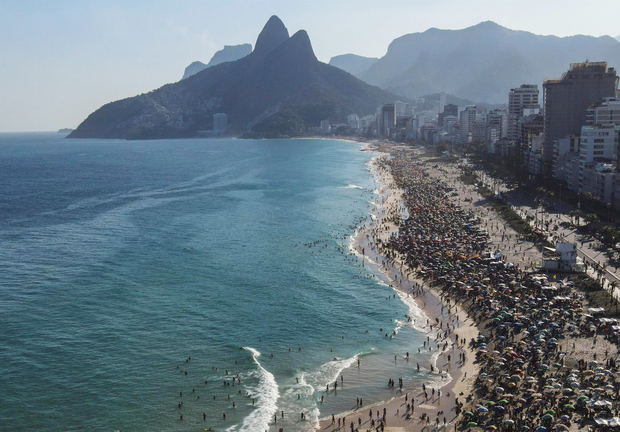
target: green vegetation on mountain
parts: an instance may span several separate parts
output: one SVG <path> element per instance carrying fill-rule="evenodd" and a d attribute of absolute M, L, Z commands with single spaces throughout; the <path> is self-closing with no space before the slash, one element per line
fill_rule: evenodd
<path fill-rule="evenodd" d="M 177 83 L 169 84 L 151 92 L 107 104 L 88 116 L 69 137 L 142 139 L 196 136 L 201 131 L 212 129 L 213 113 L 227 113 L 230 134 L 256 136 L 289 136 L 307 133 L 310 127 L 317 127 L 322 119 L 343 123 L 350 112 L 363 115 L 375 112 L 377 106 L 395 100 L 394 95 L 366 83 L 339 69 L 320 62 L 316 59 L 307 33 L 302 30 L 289 37 L 287 29 L 277 17 L 272 16 L 258 37 L 253 53 L 236 61 L 223 63 L 206 69 Z"/>

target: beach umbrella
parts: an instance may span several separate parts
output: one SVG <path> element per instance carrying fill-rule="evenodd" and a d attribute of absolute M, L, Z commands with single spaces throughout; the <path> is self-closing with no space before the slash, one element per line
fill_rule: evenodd
<path fill-rule="evenodd" d="M 486 407 L 480 406 L 478 408 L 477 406 L 477 411 L 483 413 L 487 413 L 488 411 L 488 409 Z"/>
<path fill-rule="evenodd" d="M 510 419 L 507 419 L 502 422 L 506 425 L 514 425 L 515 423 L 514 421 Z"/>
<path fill-rule="evenodd" d="M 495 388 L 495 392 L 500 394 L 504 393 L 505 389 L 502 387 L 498 386 Z"/>
<path fill-rule="evenodd" d="M 549 414 L 545 414 L 541 417 L 543 421 L 553 421 L 554 418 L 553 415 Z"/>
<path fill-rule="evenodd" d="M 547 410 L 546 410 L 544 414 L 546 414 L 555 415 L 556 413 L 553 409 L 549 409 Z"/>
<path fill-rule="evenodd" d="M 478 425 L 478 423 L 471 421 L 473 422 L 468 422 L 466 426 L 469 427 L 477 427 Z"/>
<path fill-rule="evenodd" d="M 494 425 L 490 425 L 485 429 L 490 430 L 495 430 L 498 428 Z"/>
<path fill-rule="evenodd" d="M 565 409 L 574 410 L 575 408 L 573 404 L 565 404 L 564 407 Z"/>
<path fill-rule="evenodd" d="M 497 406 L 494 407 L 494 409 L 496 412 L 503 413 L 507 410 L 502 406 L 497 405 Z"/>
<path fill-rule="evenodd" d="M 509 401 L 505 399 L 502 399 L 497 402 L 500 404 L 508 404 L 509 402 Z"/>
<path fill-rule="evenodd" d="M 547 428 L 543 426 L 539 426 L 536 430 L 538 432 L 546 432 L 547 430 Z"/>
<path fill-rule="evenodd" d="M 469 411 L 467 411 L 463 413 L 464 416 L 469 417 L 473 416 L 474 415 L 473 412 Z"/>

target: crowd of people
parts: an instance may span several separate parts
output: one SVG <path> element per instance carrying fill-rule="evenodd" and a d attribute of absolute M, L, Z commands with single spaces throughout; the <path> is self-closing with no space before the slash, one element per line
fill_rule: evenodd
<path fill-rule="evenodd" d="M 559 275 L 545 275 L 526 270 L 506 261 L 500 250 L 490 244 L 486 231 L 475 213 L 462 210 L 449 199 L 453 190 L 439 179 L 429 176 L 424 164 L 410 152 L 393 152 L 391 157 L 377 161 L 381 168 L 390 172 L 396 187 L 401 190 L 404 209 L 391 214 L 392 221 L 397 227 L 389 238 L 376 237 L 375 241 L 382 254 L 392 267 L 406 265 L 401 270 L 404 276 L 423 278 L 427 285 L 434 286 L 446 303 L 463 307 L 477 324 L 481 334 L 467 342 L 474 351 L 480 371 L 471 394 L 456 400 L 457 417 L 454 427 L 512 431 L 521 430 L 551 431 L 574 430 L 586 426 L 611 429 L 619 426 L 619 384 L 617 380 L 618 328 L 616 319 L 598 317 L 589 311 L 586 296 Z"/>

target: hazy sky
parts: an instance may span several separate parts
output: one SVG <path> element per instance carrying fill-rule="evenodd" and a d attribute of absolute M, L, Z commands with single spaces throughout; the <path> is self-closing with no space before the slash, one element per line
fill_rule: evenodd
<path fill-rule="evenodd" d="M 207 62 L 213 53 L 225 44 L 253 43 L 268 17 L 275 13 L 283 20 L 291 34 L 300 29 L 307 29 L 318 58 L 326 63 L 331 56 L 349 52 L 369 56 L 382 56 L 393 39 L 404 34 L 423 31 L 431 27 L 454 29 L 470 26 L 484 20 L 492 20 L 511 28 L 561 36 L 577 34 L 604 35 L 620 35 L 620 0 L 597 0 L 594 6 L 584 0 L 392 0 L 383 2 L 375 0 L 168 0 L 0 0 L 0 131 L 54 130 L 63 127 L 75 127 L 90 113 L 105 103 L 151 90 L 180 78 L 186 65 L 195 60 Z"/>

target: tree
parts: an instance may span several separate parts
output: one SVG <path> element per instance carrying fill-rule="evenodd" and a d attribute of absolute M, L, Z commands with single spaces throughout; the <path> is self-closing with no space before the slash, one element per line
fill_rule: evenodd
<path fill-rule="evenodd" d="M 588 227 L 592 228 L 592 227 L 600 222 L 600 218 L 594 213 L 590 213 L 586 215 L 585 219 L 588 224 Z"/>

